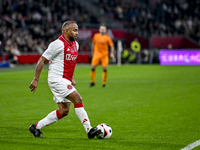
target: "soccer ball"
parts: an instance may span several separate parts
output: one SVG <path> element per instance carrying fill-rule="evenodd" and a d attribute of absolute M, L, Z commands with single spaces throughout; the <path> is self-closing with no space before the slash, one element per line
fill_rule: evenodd
<path fill-rule="evenodd" d="M 111 137 L 112 133 L 112 129 L 108 124 L 102 123 L 100 124 L 95 128 L 102 130 L 101 131 L 101 133 L 97 135 L 97 138 L 102 139 L 109 139 Z"/>

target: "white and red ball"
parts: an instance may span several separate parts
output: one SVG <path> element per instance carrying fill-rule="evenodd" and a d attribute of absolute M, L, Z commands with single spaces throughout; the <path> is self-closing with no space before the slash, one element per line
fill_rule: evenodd
<path fill-rule="evenodd" d="M 98 125 L 97 128 L 98 129 L 102 130 L 101 131 L 101 132 L 98 136 L 97 134 L 97 138 L 102 139 L 109 139 L 111 137 L 112 133 L 112 129 L 109 125 L 105 123 L 102 123 Z"/>

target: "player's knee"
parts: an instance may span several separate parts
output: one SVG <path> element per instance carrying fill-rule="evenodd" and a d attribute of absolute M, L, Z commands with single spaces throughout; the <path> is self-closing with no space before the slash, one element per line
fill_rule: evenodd
<path fill-rule="evenodd" d="M 74 104 L 78 104 L 82 103 L 82 97 L 78 94 L 76 94 L 73 99 L 72 101 Z"/>
<path fill-rule="evenodd" d="M 79 104 L 82 103 L 82 98 L 78 92 L 76 91 L 74 91 L 74 92 L 70 94 L 67 98 L 72 102 L 75 104 Z"/>
<path fill-rule="evenodd" d="M 76 104 L 78 104 L 82 103 L 82 97 L 80 96 L 79 95 L 76 99 Z"/>
<path fill-rule="evenodd" d="M 92 65 L 91 68 L 92 71 L 95 71 L 96 66 L 94 65 Z"/>
<path fill-rule="evenodd" d="M 107 68 L 103 68 L 103 72 L 107 72 Z"/>

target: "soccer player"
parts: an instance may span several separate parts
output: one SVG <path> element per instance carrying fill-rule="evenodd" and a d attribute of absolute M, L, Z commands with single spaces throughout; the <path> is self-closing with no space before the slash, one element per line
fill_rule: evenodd
<path fill-rule="evenodd" d="M 65 21 L 62 26 L 62 35 L 57 39 L 49 44 L 47 50 L 43 53 L 36 66 L 34 79 L 32 81 L 29 87 L 34 94 L 38 84 L 39 79 L 44 63 L 50 60 L 49 70 L 48 75 L 48 84 L 51 90 L 54 95 L 53 100 L 58 104 L 58 109 L 51 112 L 44 118 L 35 124 L 31 125 L 29 128 L 30 132 L 36 137 L 41 137 L 41 129 L 46 126 L 56 122 L 60 119 L 67 115 L 68 115 L 70 109 L 71 101 L 74 105 L 76 114 L 80 120 L 87 133 L 89 139 L 93 138 L 100 133 L 100 130 L 92 128 L 87 114 L 83 106 L 82 98 L 78 92 L 74 87 L 76 84 L 74 76 L 74 71 L 78 54 L 78 50 L 79 46 L 77 42 L 75 41 L 77 37 L 78 33 L 78 25 L 73 21 Z"/>
<path fill-rule="evenodd" d="M 110 45 L 110 57 L 114 60 L 115 60 L 114 49 L 114 44 L 112 40 L 108 34 L 107 35 L 107 30 L 106 26 L 102 25 L 101 25 L 99 29 L 99 33 L 97 33 L 93 36 L 92 47 L 92 53 L 93 57 L 91 63 L 91 73 L 90 71 L 91 82 L 89 86 L 89 87 L 93 87 L 95 84 L 95 70 L 96 66 L 98 66 L 101 62 L 102 68 L 103 66 L 102 81 L 102 86 L 105 87 L 106 87 L 107 75 L 107 68 L 109 61 L 109 57 L 108 52 L 109 54 L 108 48 Z"/>

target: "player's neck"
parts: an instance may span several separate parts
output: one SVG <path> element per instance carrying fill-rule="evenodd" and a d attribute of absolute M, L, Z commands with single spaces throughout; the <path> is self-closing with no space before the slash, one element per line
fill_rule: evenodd
<path fill-rule="evenodd" d="M 107 34 L 105 33 L 100 33 L 102 36 Z"/>
<path fill-rule="evenodd" d="M 64 38 L 71 43 L 73 41 L 70 41 L 70 39 L 64 35 L 63 36 Z"/>

